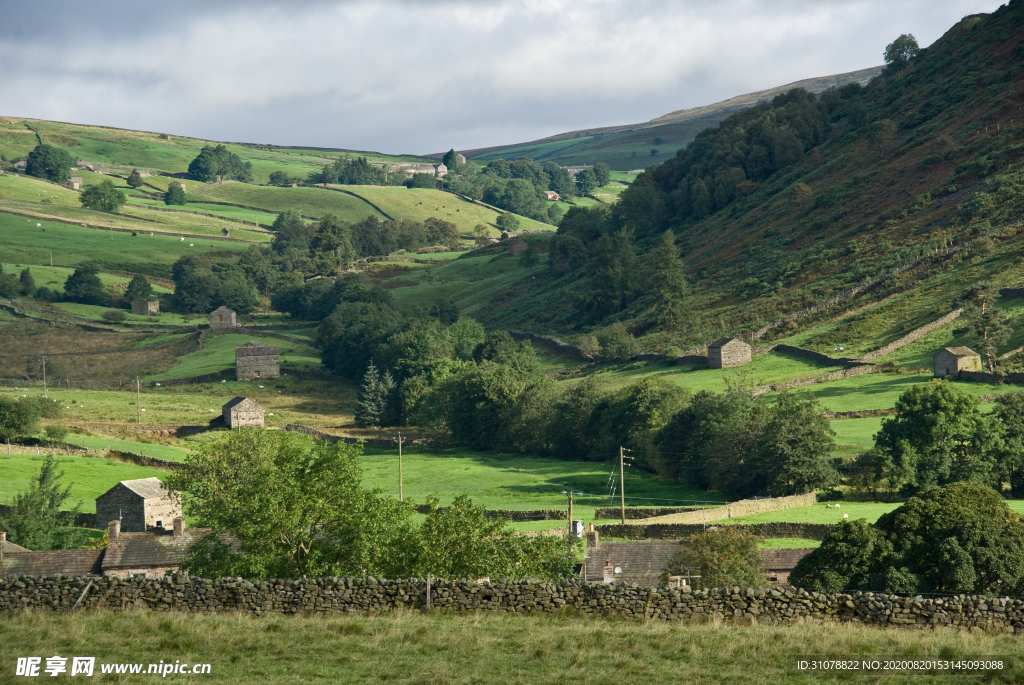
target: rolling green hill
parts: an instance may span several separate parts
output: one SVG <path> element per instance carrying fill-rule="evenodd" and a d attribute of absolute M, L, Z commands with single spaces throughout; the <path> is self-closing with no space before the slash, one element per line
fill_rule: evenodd
<path fill-rule="evenodd" d="M 562 165 L 592 164 L 598 161 L 606 162 L 614 169 L 624 170 L 642 168 L 665 161 L 695 138 L 700 131 L 718 124 L 733 112 L 756 105 L 793 88 L 803 88 L 813 93 L 819 93 L 830 87 L 840 87 L 849 83 L 866 84 L 881 71 L 881 66 L 851 72 L 807 79 L 777 87 L 737 96 L 714 104 L 672 112 L 644 123 L 572 131 L 525 143 L 463 151 L 468 158 L 481 162 L 487 162 L 499 158 L 513 159 L 527 156 L 539 161 L 554 161 Z"/>
<path fill-rule="evenodd" d="M 1024 215 L 1024 117 L 1019 104 L 1024 96 L 1024 6 L 1017 2 L 992 14 L 967 17 L 901 70 L 890 69 L 864 89 L 851 85 L 820 98 L 796 94 L 733 113 L 667 162 L 642 173 L 607 214 L 576 220 L 572 229 L 567 218 L 559 232 L 579 235 L 591 251 L 598 235 L 626 229 L 638 258 L 634 267 L 621 258 L 617 268 L 642 271 L 648 252 L 665 229 L 674 231 L 692 293 L 682 297 L 686 314 L 665 325 L 654 321 L 654 294 L 639 280 L 632 293 L 622 292 L 620 308 L 595 319 L 584 315 L 579 303 L 607 282 L 590 277 L 592 261 L 559 277 L 548 268 L 547 254 L 536 267 L 524 268 L 494 248 L 415 275 L 418 285 L 393 289 L 398 299 L 414 303 L 448 295 L 487 324 L 572 337 L 623 320 L 645 350 L 688 349 L 724 335 L 750 335 L 765 343 L 790 342 L 828 353 L 837 344 L 856 354 L 876 349 L 955 309 L 971 285 L 988 279 L 997 287 L 1019 287 L 1024 281 L 1020 255 L 1024 239 L 1018 223 Z M 919 367 L 928 355 L 920 350 L 892 358 Z M 926 343 L 968 340 L 951 334 L 952 326 Z M 801 316 L 804 309 L 832 298 L 838 301 Z M 1021 346 L 1019 332 L 999 352 Z M 555 243 L 535 238 L 540 253 Z"/>

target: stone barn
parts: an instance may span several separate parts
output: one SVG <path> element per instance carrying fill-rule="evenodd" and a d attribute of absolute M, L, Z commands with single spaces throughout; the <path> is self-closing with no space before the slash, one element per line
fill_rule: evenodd
<path fill-rule="evenodd" d="M 158 478 L 152 478 L 122 481 L 96 499 L 96 522 L 101 526 L 112 521 L 120 521 L 120 531 L 145 533 L 148 528 L 159 528 L 170 527 L 174 519 L 182 516 L 180 500 L 167 491 Z"/>
<path fill-rule="evenodd" d="M 743 365 L 751 362 L 752 356 L 751 345 L 735 338 L 721 338 L 708 345 L 707 351 L 709 368 L 723 369 Z"/>
<path fill-rule="evenodd" d="M 969 348 L 961 346 L 962 347 L 945 347 L 935 355 L 933 360 L 934 376 L 939 377 L 951 376 L 956 377 L 960 371 L 982 371 L 980 355 Z"/>
<path fill-rule="evenodd" d="M 254 401 L 245 397 L 237 396 L 221 407 L 224 420 L 228 427 L 234 429 L 242 426 L 264 428 L 264 408 Z"/>
<path fill-rule="evenodd" d="M 235 349 L 236 365 L 236 379 L 240 381 L 257 379 L 276 378 L 280 377 L 280 372 L 278 348 L 274 346 L 264 345 L 256 341 L 251 341 Z"/>
<path fill-rule="evenodd" d="M 210 315 L 210 328 L 215 330 L 222 329 L 232 329 L 236 328 L 236 311 L 223 306 L 213 311 Z"/>
<path fill-rule="evenodd" d="M 136 298 L 132 303 L 132 314 L 145 316 L 159 314 L 159 300 L 157 299 Z"/>
<path fill-rule="evenodd" d="M 64 186 L 70 189 L 75 190 L 80 190 L 82 186 L 83 182 L 82 177 L 78 176 L 71 176 L 66 182 L 65 180 Z"/>

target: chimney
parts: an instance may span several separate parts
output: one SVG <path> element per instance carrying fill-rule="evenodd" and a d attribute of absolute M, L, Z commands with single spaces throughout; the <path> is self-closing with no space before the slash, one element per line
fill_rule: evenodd
<path fill-rule="evenodd" d="M 6 542 L 7 534 L 6 532 L 0 532 L 0 545 L 1 543 Z"/>
<path fill-rule="evenodd" d="M 185 527 L 185 523 L 183 517 L 175 517 L 173 520 L 173 537 L 180 537 L 184 535 Z"/>
<path fill-rule="evenodd" d="M 118 538 L 120 532 L 121 524 L 120 520 L 113 520 L 108 523 L 108 537 L 110 542 L 112 542 Z"/>
<path fill-rule="evenodd" d="M 586 547 L 590 548 L 595 547 L 599 544 L 599 532 L 594 529 L 593 524 L 591 524 L 591 528 L 586 534 Z"/>

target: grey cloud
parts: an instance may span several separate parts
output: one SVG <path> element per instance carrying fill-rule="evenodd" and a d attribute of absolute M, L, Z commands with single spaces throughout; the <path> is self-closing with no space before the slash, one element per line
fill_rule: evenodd
<path fill-rule="evenodd" d="M 421 153 L 521 141 L 572 129 L 642 121 L 674 110 L 814 76 L 878 65 L 884 45 L 902 32 L 913 32 L 924 46 L 965 14 L 996 9 L 998 0 L 893 1 L 867 0 L 755 2 L 748 0 L 701 2 L 526 0 L 519 2 L 491 2 L 143 3 L 101 2 L 86 12 L 63 3 L 13 3 L 0 26 L 0 77 L 6 114 L 166 131 L 209 138 Z"/>

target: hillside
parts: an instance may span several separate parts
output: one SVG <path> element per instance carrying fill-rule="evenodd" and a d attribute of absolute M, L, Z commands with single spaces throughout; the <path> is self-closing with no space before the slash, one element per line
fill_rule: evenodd
<path fill-rule="evenodd" d="M 454 297 L 487 324 L 570 336 L 623 320 L 645 349 L 691 348 L 724 335 L 745 335 L 768 341 L 792 342 L 828 353 L 837 344 L 866 353 L 954 310 L 972 284 L 988 280 L 998 288 L 1024 285 L 1020 254 L 1024 239 L 1018 223 L 1024 209 L 1024 115 L 1019 106 L 1024 88 L 1024 5 L 1018 2 L 989 15 L 968 16 L 901 70 L 890 69 L 865 88 L 847 86 L 820 98 L 797 94 L 734 113 L 668 161 L 639 176 L 609 213 L 593 212 L 566 217 L 554 242 L 537 238 L 538 251 L 558 249 L 563 235 L 578 238 L 590 256 L 561 274 L 551 271 L 549 260 L 529 269 L 479 269 L 486 254 L 474 253 L 422 276 L 426 289 Z M 692 293 L 681 298 L 687 313 L 666 324 L 655 321 L 653 293 L 627 276 L 638 271 L 665 228 L 674 231 Z M 622 283 L 611 287 L 593 259 L 599 237 L 626 229 L 618 260 L 607 257 L 603 267 L 618 269 Z M 620 288 L 617 307 L 594 318 L 581 305 L 597 289 Z M 396 297 L 423 300 L 428 296 L 413 287 L 394 290 Z M 840 300 L 801 317 L 802 309 L 832 299 Z M 1020 345 L 1019 331 L 1001 350 Z M 508 258 L 492 252 L 495 266 Z"/>
<path fill-rule="evenodd" d="M 716 103 L 672 112 L 643 123 L 575 130 L 528 142 L 461 151 L 466 157 L 483 163 L 500 157 L 510 159 L 527 156 L 540 161 L 554 161 L 563 165 L 592 164 L 597 161 L 605 161 L 612 169 L 624 170 L 640 168 L 665 161 L 695 138 L 703 129 L 715 126 L 733 112 L 756 105 L 794 88 L 803 88 L 812 93 L 820 93 L 830 87 L 839 87 L 854 82 L 865 85 L 882 70 L 880 66 L 845 73 L 805 79 L 785 85 L 741 95 Z M 440 158 L 443 152 L 429 156 Z"/>

